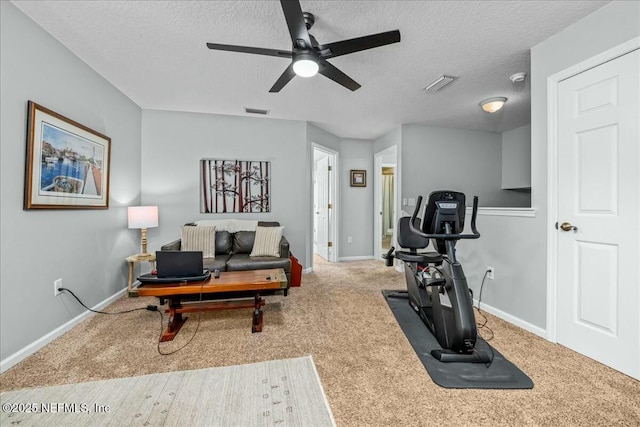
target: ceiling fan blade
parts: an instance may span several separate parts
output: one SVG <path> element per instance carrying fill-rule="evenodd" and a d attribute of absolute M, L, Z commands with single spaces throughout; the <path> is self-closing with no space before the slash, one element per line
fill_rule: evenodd
<path fill-rule="evenodd" d="M 312 46 L 307 28 L 305 24 L 300 4 L 298 0 L 281 0 L 281 4 L 288 27 L 292 42 L 294 46 L 304 49 L 311 49 Z M 301 47 L 299 40 L 303 41 L 305 45 Z"/>
<path fill-rule="evenodd" d="M 356 82 L 337 68 L 322 58 L 319 58 L 320 66 L 319 73 L 325 76 L 343 86 L 353 91 L 358 89 L 362 86 Z"/>
<path fill-rule="evenodd" d="M 275 83 L 269 91 L 271 93 L 279 92 L 288 82 L 292 80 L 296 73 L 293 70 L 293 63 L 291 63 Z"/>
<path fill-rule="evenodd" d="M 395 30 L 382 33 L 336 42 L 318 46 L 318 50 L 322 51 L 328 49 L 329 49 L 330 53 L 321 53 L 323 58 L 331 58 L 351 53 L 378 47 L 398 42 L 400 42 L 400 34 L 399 30 Z"/>
<path fill-rule="evenodd" d="M 288 51 L 279 50 L 262 48 L 231 45 L 212 43 L 207 43 L 207 48 L 214 50 L 219 50 L 235 52 L 255 54 L 288 58 L 292 58 L 292 52 Z"/>

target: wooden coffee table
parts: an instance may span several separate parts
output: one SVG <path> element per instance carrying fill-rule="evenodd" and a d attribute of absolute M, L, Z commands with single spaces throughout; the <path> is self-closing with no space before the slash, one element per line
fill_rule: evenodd
<path fill-rule="evenodd" d="M 139 296 L 152 296 L 168 300 L 169 323 L 162 335 L 160 341 L 172 341 L 187 319 L 182 317 L 182 313 L 245 308 L 254 308 L 253 314 L 252 333 L 262 332 L 263 316 L 261 308 L 265 303 L 260 295 L 260 291 L 286 289 L 287 283 L 286 274 L 282 268 L 258 270 L 222 272 L 219 278 L 214 278 L 213 272 L 209 279 L 203 281 L 164 283 L 146 283 L 137 288 Z M 193 301 L 193 296 L 211 294 L 219 294 L 223 298 L 225 293 L 231 292 L 246 293 L 252 297 L 220 301 Z"/>

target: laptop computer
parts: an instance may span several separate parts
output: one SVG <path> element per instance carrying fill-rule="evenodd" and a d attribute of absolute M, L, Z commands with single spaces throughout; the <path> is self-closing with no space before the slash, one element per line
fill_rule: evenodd
<path fill-rule="evenodd" d="M 203 255 L 202 251 L 156 251 L 156 267 L 157 275 L 146 274 L 138 277 L 141 282 L 154 282 L 159 283 L 164 282 L 193 281 L 204 280 L 208 278 L 210 274 L 209 270 L 203 268 Z"/>

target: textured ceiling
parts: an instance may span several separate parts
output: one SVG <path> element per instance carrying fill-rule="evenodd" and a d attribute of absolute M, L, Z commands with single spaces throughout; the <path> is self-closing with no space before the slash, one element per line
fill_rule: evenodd
<path fill-rule="evenodd" d="M 268 109 L 270 118 L 309 121 L 342 138 L 377 138 L 402 123 L 422 123 L 436 126 L 495 131 L 508 130 L 530 123 L 530 79 L 514 85 L 508 78 L 514 73 L 530 71 L 530 48 L 604 5 L 609 1 L 301 1 L 302 10 L 313 13 L 317 19 L 311 31 L 321 44 L 397 29 L 401 32 L 402 42 L 331 59 L 331 63 L 363 86 L 354 93 L 320 75 L 308 79 L 296 77 L 279 93 L 268 93 L 269 89 L 288 65 L 288 60 L 282 58 L 208 50 L 206 42 L 290 50 L 291 43 L 280 4 L 276 1 L 24 1 L 13 0 L 14 4 L 142 108 L 238 115 L 246 115 L 244 107 Z M 503 111 L 490 115 L 477 106 L 482 99 L 503 95 L 509 99 Z M 427 93 L 421 89 L 443 73 L 457 77 L 453 83 L 436 93 Z"/>

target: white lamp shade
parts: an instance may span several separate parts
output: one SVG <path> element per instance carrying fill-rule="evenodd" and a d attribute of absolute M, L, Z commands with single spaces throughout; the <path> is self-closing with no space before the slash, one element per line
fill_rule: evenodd
<path fill-rule="evenodd" d="M 135 229 L 158 227 L 158 206 L 137 206 L 135 207 L 128 207 L 128 228 Z"/>
<path fill-rule="evenodd" d="M 307 59 L 301 58 L 303 59 L 296 59 L 293 64 L 293 69 L 296 75 L 303 77 L 311 77 L 317 74 L 318 70 L 319 70 L 319 66 L 317 62 L 311 59 Z"/>

